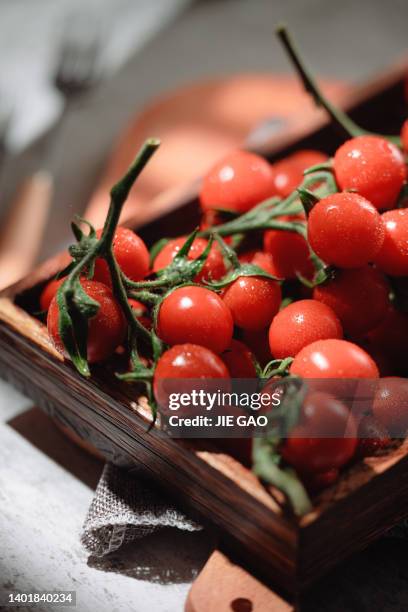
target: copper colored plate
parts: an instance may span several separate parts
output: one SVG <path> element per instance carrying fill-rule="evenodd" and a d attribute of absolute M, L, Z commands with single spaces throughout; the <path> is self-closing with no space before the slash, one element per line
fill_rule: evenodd
<path fill-rule="evenodd" d="M 281 120 L 282 129 L 291 130 L 307 125 L 321 111 L 316 111 L 310 98 L 304 92 L 295 78 L 280 75 L 244 74 L 221 79 L 197 83 L 171 92 L 155 101 L 136 116 L 120 137 L 109 159 L 103 176 L 91 200 L 85 216 L 97 226 L 101 226 L 107 212 L 109 188 L 123 173 L 133 158 L 137 149 L 145 138 L 155 135 L 162 140 L 162 146 L 139 180 L 129 199 L 124 211 L 124 218 L 136 217 L 139 209 L 142 217 L 147 204 L 161 193 L 176 189 L 203 174 L 214 161 L 230 150 L 243 145 L 249 133 L 258 125 L 266 120 L 276 118 Z M 342 99 L 347 90 L 344 84 L 327 82 L 322 87 L 333 102 Z"/>

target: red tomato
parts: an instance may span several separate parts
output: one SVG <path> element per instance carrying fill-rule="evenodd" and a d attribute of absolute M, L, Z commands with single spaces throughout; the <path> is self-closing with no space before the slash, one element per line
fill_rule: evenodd
<path fill-rule="evenodd" d="M 115 232 L 113 243 L 113 252 L 119 266 L 123 273 L 132 281 L 137 281 L 142 279 L 149 273 L 149 253 L 142 239 L 129 229 L 121 227 L 118 227 Z M 111 286 L 110 272 L 106 263 L 102 258 L 98 258 L 95 263 L 95 267 L 94 280 L 104 283 L 109 286 Z M 101 236 L 102 230 L 97 230 L 97 237 Z"/>
<path fill-rule="evenodd" d="M 272 256 L 275 273 L 279 278 L 290 279 L 296 278 L 298 273 L 307 278 L 311 278 L 314 273 L 314 268 L 310 257 L 310 253 L 308 245 L 305 239 L 295 232 L 282 230 L 267 230 L 264 235 L 264 250 Z M 298 216 L 282 216 L 279 220 L 286 221 L 303 220 L 302 216 Z"/>
<path fill-rule="evenodd" d="M 310 167 L 324 162 L 328 159 L 326 155 L 318 151 L 310 150 L 303 150 L 295 153 L 273 165 L 274 177 L 274 183 L 276 191 L 282 198 L 288 197 L 302 182 L 304 178 L 303 172 Z"/>
<path fill-rule="evenodd" d="M 135 312 L 136 316 L 143 315 L 147 313 L 147 307 L 141 302 L 132 298 L 128 298 L 128 302 L 131 307 Z"/>
<path fill-rule="evenodd" d="M 315 341 L 331 338 L 342 338 L 342 328 L 339 320 L 331 308 L 322 303 L 315 300 L 300 300 L 285 307 L 274 317 L 269 330 L 269 343 L 272 355 L 277 359 L 282 359 L 289 356 L 295 356 L 301 349 Z"/>
<path fill-rule="evenodd" d="M 256 249 L 252 249 L 246 250 L 238 254 L 238 258 L 241 264 L 242 263 L 251 263 L 256 252 Z"/>
<path fill-rule="evenodd" d="M 358 442 L 357 455 L 360 457 L 364 457 L 372 455 L 386 448 L 391 442 L 388 432 L 384 426 L 376 419 L 370 415 L 362 417 L 358 427 Z"/>
<path fill-rule="evenodd" d="M 262 269 L 269 274 L 273 276 L 278 276 L 273 262 L 272 256 L 268 253 L 256 249 L 252 249 L 239 254 L 238 258 L 241 263 L 250 263 L 258 266 Z"/>
<path fill-rule="evenodd" d="M 316 341 L 303 348 L 296 356 L 290 367 L 291 374 L 306 378 L 313 378 L 317 379 L 322 378 L 378 378 L 378 369 L 375 363 L 369 355 L 361 348 L 355 344 L 341 339 L 328 339 Z"/>
<path fill-rule="evenodd" d="M 302 169 L 302 172 L 313 166 L 326 162 L 329 159 L 327 154 L 321 152 L 321 151 L 309 149 L 300 150 L 291 155 L 292 162 Z"/>
<path fill-rule="evenodd" d="M 223 257 L 218 244 L 213 244 L 205 263 L 200 273 L 194 278 L 195 282 L 200 282 L 203 280 L 218 280 L 226 273 L 226 269 Z M 182 236 L 168 242 L 159 253 L 155 259 L 153 265 L 153 271 L 156 272 L 165 268 L 171 263 L 186 241 L 187 236 Z M 193 260 L 198 258 L 204 251 L 209 241 L 202 238 L 196 238 L 191 247 L 188 255 L 188 259 Z"/>
<path fill-rule="evenodd" d="M 345 193 L 332 194 L 318 202 L 311 211 L 308 220 L 308 237 L 310 245 L 316 254 L 325 262 L 343 268 L 353 268 L 360 267 L 372 261 L 379 251 L 384 241 L 384 226 L 380 215 L 375 207 L 363 197 L 355 193 Z"/>
<path fill-rule="evenodd" d="M 254 363 L 254 356 L 247 346 L 243 343 L 237 340 L 233 339 L 230 346 L 221 356 L 229 371 L 231 378 L 255 378 L 257 375 Z"/>
<path fill-rule="evenodd" d="M 387 274 L 394 276 L 404 276 L 408 275 L 408 208 L 405 208 L 386 212 L 381 216 L 385 227 L 385 237 L 381 248 L 375 258 L 375 262 L 378 267 Z"/>
<path fill-rule="evenodd" d="M 401 139 L 403 148 L 406 153 L 408 152 L 408 120 L 406 120 L 403 124 L 401 131 Z"/>
<path fill-rule="evenodd" d="M 128 298 L 128 302 L 134 311 L 138 319 L 146 328 L 150 330 L 152 326 L 152 322 L 150 317 L 148 315 L 148 310 L 146 306 L 142 303 L 132 298 Z"/>
<path fill-rule="evenodd" d="M 281 291 L 280 286 L 276 281 L 260 276 L 242 276 L 237 279 L 227 286 L 223 294 L 223 300 L 230 310 L 235 324 L 240 328 L 257 331 L 264 328 L 269 324 L 279 308 L 281 301 Z"/>
<path fill-rule="evenodd" d="M 253 255 L 251 263 L 258 266 L 266 272 L 272 276 L 279 277 L 278 272 L 274 264 L 272 256 L 268 253 L 261 251 L 256 251 Z"/>
<path fill-rule="evenodd" d="M 210 350 L 202 346 L 186 343 L 187 344 L 176 345 L 165 351 L 158 361 L 155 370 L 154 375 L 153 386 L 156 399 L 162 406 L 166 404 L 168 398 L 163 383 L 166 379 L 219 379 L 228 379 L 230 376 L 226 366 L 220 357 L 215 354 Z"/>
<path fill-rule="evenodd" d="M 273 182 L 273 172 L 269 163 L 261 157 L 253 153 L 242 151 L 234 151 L 215 164 L 204 178 L 200 194 L 201 208 L 205 211 L 216 208 L 227 209 L 242 213 L 247 211 L 262 201 L 276 194 Z"/>
<path fill-rule="evenodd" d="M 392 377 L 380 379 L 377 387 L 372 408 L 375 418 L 390 432 L 393 437 L 404 438 L 408 427 L 408 380 L 404 378 Z"/>
<path fill-rule="evenodd" d="M 352 336 L 359 336 L 375 328 L 386 316 L 389 306 L 389 287 L 383 275 L 377 270 L 369 266 L 347 270 L 338 270 L 334 279 L 314 288 L 313 298 L 331 307 L 342 323 L 344 332 Z"/>
<path fill-rule="evenodd" d="M 96 315 L 89 320 L 88 328 L 87 351 L 88 362 L 91 363 L 102 361 L 108 358 L 123 341 L 125 337 L 126 329 L 126 323 L 119 304 L 114 297 L 111 290 L 105 285 L 96 281 L 82 279 L 81 284 L 87 295 L 99 303 L 100 307 Z M 47 318 L 47 323 L 48 331 L 58 351 L 65 355 L 66 353 L 59 334 L 59 310 L 56 297 L 55 295 L 50 305 Z"/>
<path fill-rule="evenodd" d="M 156 366 L 154 376 L 154 381 L 156 384 L 158 379 L 189 378 L 205 379 L 208 378 L 230 378 L 229 373 L 227 368 L 222 359 L 217 355 L 203 346 L 188 343 L 181 345 L 176 345 L 165 351 L 159 359 Z"/>
<path fill-rule="evenodd" d="M 51 280 L 44 288 L 40 296 L 40 306 L 42 311 L 48 311 L 50 304 L 52 300 L 56 294 L 59 287 L 64 281 L 67 277 L 63 277 L 63 278 Z"/>
<path fill-rule="evenodd" d="M 359 136 L 346 141 L 336 152 L 334 159 L 334 169 L 337 182 L 341 190 L 354 190 L 367 199 L 378 209 L 390 209 L 394 207 L 406 177 L 406 168 L 402 152 L 394 145 L 382 137 L 370 136 Z"/>
<path fill-rule="evenodd" d="M 220 297 L 212 291 L 203 287 L 191 286 L 186 286 L 174 290 L 163 300 L 160 306 L 158 317 L 158 335 L 165 342 L 170 345 L 189 343 L 201 345 L 217 353 L 221 353 L 228 348 L 231 342 L 233 329 L 233 323 L 231 312 Z"/>
<path fill-rule="evenodd" d="M 307 394 L 302 407 L 299 422 L 290 433 L 282 448 L 282 455 L 286 461 L 292 465 L 301 473 L 319 473 L 342 467 L 353 457 L 357 444 L 357 428 L 354 418 L 344 404 L 328 394 L 319 392 L 315 392 Z"/>

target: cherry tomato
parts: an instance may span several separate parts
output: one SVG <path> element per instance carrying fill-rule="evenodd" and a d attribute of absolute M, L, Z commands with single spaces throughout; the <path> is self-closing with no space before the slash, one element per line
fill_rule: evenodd
<path fill-rule="evenodd" d="M 229 378 L 229 372 L 223 360 L 217 355 L 203 346 L 188 343 L 180 345 L 176 345 L 165 351 L 158 361 L 154 373 L 154 383 L 156 384 L 158 379 L 189 378 L 205 379 L 208 378 Z"/>
<path fill-rule="evenodd" d="M 299 422 L 290 433 L 282 448 L 282 455 L 286 461 L 292 465 L 301 473 L 319 473 L 342 467 L 353 457 L 357 444 L 357 427 L 353 416 L 344 404 L 328 394 L 320 392 L 315 392 L 307 394 L 302 407 Z"/>
<path fill-rule="evenodd" d="M 385 228 L 385 237 L 381 248 L 375 258 L 375 263 L 381 270 L 390 275 L 395 276 L 404 276 L 408 275 L 408 208 L 385 212 L 382 216 L 383 223 Z"/>
<path fill-rule="evenodd" d="M 310 150 L 305 150 L 297 152 L 282 160 L 277 162 L 273 165 L 274 177 L 274 183 L 276 191 L 282 198 L 288 197 L 302 182 L 304 178 L 303 172 L 310 167 L 324 162 L 328 159 L 326 155 L 318 151 Z"/>
<path fill-rule="evenodd" d="M 134 311 L 137 316 L 141 316 L 147 313 L 147 307 L 141 302 L 132 298 L 128 298 L 128 302 L 131 307 Z"/>
<path fill-rule="evenodd" d="M 176 345 L 165 351 L 159 359 L 156 366 L 154 374 L 153 387 L 156 399 L 161 406 L 165 405 L 168 399 L 164 383 L 166 379 L 228 379 L 230 376 L 227 368 L 221 358 L 210 350 L 202 346 L 186 343 L 187 344 Z"/>
<path fill-rule="evenodd" d="M 246 212 L 260 202 L 276 194 L 273 181 L 273 172 L 269 163 L 264 159 L 256 154 L 244 151 L 234 151 L 215 164 L 204 178 L 200 194 L 201 208 L 205 211 L 216 208 L 232 210 L 238 213 Z"/>
<path fill-rule="evenodd" d="M 238 254 L 238 258 L 241 264 L 242 263 L 251 263 L 254 256 L 257 250 L 253 248 L 253 249 L 246 250 Z"/>
<path fill-rule="evenodd" d="M 146 328 L 150 330 L 152 326 L 152 321 L 148 314 L 148 310 L 146 306 L 142 303 L 132 298 L 128 298 L 128 302 L 134 311 L 138 319 Z"/>
<path fill-rule="evenodd" d="M 271 275 L 275 275 L 276 271 L 273 262 L 273 260 L 270 254 L 260 250 L 253 248 L 238 254 L 238 258 L 241 263 L 251 263 L 258 266 Z"/>
<path fill-rule="evenodd" d="M 274 266 L 276 274 L 279 278 L 290 279 L 297 278 L 297 273 L 307 278 L 311 278 L 314 273 L 314 268 L 310 257 L 310 253 L 308 245 L 305 239 L 295 232 L 283 230 L 267 230 L 264 235 L 264 250 L 272 256 Z M 279 220 L 288 221 L 303 220 L 303 216 L 282 216 Z"/>
<path fill-rule="evenodd" d="M 125 337 L 126 329 L 126 323 L 119 304 L 114 297 L 111 290 L 105 285 L 96 281 L 82 279 L 81 284 L 87 295 L 99 303 L 100 307 L 96 315 L 90 319 L 88 325 L 87 354 L 88 362 L 91 363 L 102 361 L 108 358 L 123 341 Z M 54 296 L 49 308 L 47 319 L 47 323 L 48 331 L 58 351 L 65 355 L 66 353 L 59 334 L 59 310 L 56 296 Z"/>
<path fill-rule="evenodd" d="M 272 355 L 277 359 L 282 359 L 289 356 L 295 356 L 301 349 L 315 341 L 331 338 L 342 338 L 342 328 L 339 320 L 331 308 L 322 303 L 315 300 L 300 300 L 285 307 L 274 317 L 269 330 L 269 343 Z"/>
<path fill-rule="evenodd" d="M 381 323 L 387 313 L 389 305 L 389 286 L 381 272 L 369 266 L 347 270 L 337 270 L 334 279 L 314 288 L 313 298 L 332 308 L 342 323 L 344 332 L 352 336 L 359 336 L 371 330 Z"/>
<path fill-rule="evenodd" d="M 403 148 L 406 153 L 408 152 L 408 120 L 406 120 L 403 124 L 401 131 L 401 139 Z"/>
<path fill-rule="evenodd" d="M 408 427 L 408 380 L 404 378 L 392 377 L 387 377 L 379 380 L 374 399 L 372 408 L 375 418 L 390 432 L 393 437 L 404 438 Z"/>
<path fill-rule="evenodd" d="M 377 419 L 370 415 L 362 417 L 358 427 L 358 440 L 357 455 L 360 457 L 364 457 L 372 455 L 388 447 L 391 441 L 387 430 Z"/>
<path fill-rule="evenodd" d="M 142 239 L 129 229 L 121 227 L 118 227 L 115 232 L 113 243 L 113 252 L 119 266 L 123 273 L 131 280 L 136 281 L 143 279 L 149 273 L 149 253 Z M 110 273 L 106 262 L 101 257 L 95 261 L 95 267 L 94 280 L 101 282 L 111 287 L 111 282 Z M 97 237 L 101 236 L 102 230 L 97 230 Z"/>
<path fill-rule="evenodd" d="M 229 371 L 231 378 L 253 378 L 257 376 L 254 360 L 254 356 L 247 346 L 243 343 L 237 340 L 233 339 L 230 346 L 221 356 Z"/>
<path fill-rule="evenodd" d="M 382 246 L 384 239 L 384 225 L 381 217 L 376 208 L 367 200 L 358 194 L 345 192 L 330 195 L 318 202 L 311 211 L 308 220 L 308 239 L 313 250 L 324 262 L 343 268 L 353 268 L 360 267 L 372 261 Z"/>
<path fill-rule="evenodd" d="M 311 149 L 303 149 L 305 150 L 300 150 L 291 155 L 292 162 L 302 169 L 302 172 L 313 166 L 326 162 L 328 159 L 328 155 L 320 151 Z"/>
<path fill-rule="evenodd" d="M 378 369 L 375 363 L 369 355 L 361 348 L 355 344 L 342 339 L 327 339 L 316 341 L 303 348 L 295 357 L 291 365 L 290 370 L 291 374 L 306 378 L 313 378 L 317 379 L 322 378 L 378 378 Z"/>
<path fill-rule="evenodd" d="M 406 177 L 406 167 L 402 153 L 397 147 L 385 139 L 377 136 L 357 136 L 347 141 L 336 151 L 334 159 L 334 169 L 337 182 L 341 190 L 354 190 L 359 194 L 366 198 L 378 209 L 390 209 L 394 207 Z"/>
<path fill-rule="evenodd" d="M 238 278 L 225 288 L 223 295 L 223 300 L 230 310 L 235 324 L 240 328 L 257 331 L 264 328 L 269 324 L 279 308 L 281 301 L 281 291 L 280 286 L 276 281 L 260 276 L 243 276 Z"/>
<path fill-rule="evenodd" d="M 205 263 L 200 273 L 194 278 L 195 282 L 200 282 L 203 280 L 217 280 L 224 276 L 226 269 L 222 254 L 218 245 L 213 244 Z M 156 272 L 163 269 L 169 265 L 185 243 L 187 237 L 183 236 L 169 241 L 158 254 L 153 263 L 153 271 Z M 198 258 L 204 251 L 209 241 L 202 238 L 196 238 L 191 246 L 188 257 L 191 260 Z"/>
<path fill-rule="evenodd" d="M 52 300 L 56 294 L 59 287 L 64 281 L 67 277 L 61 277 L 63 278 L 50 280 L 41 292 L 40 299 L 40 306 L 42 311 L 48 311 L 50 304 Z"/>
<path fill-rule="evenodd" d="M 258 266 L 266 272 L 272 276 L 279 277 L 278 272 L 274 264 L 273 258 L 270 254 L 263 251 L 256 251 L 253 255 L 251 263 Z"/>
<path fill-rule="evenodd" d="M 221 353 L 227 349 L 231 342 L 233 329 L 233 322 L 231 312 L 221 298 L 215 293 L 203 287 L 191 286 L 186 286 L 174 290 L 163 300 L 160 306 L 158 317 L 158 335 L 165 342 L 170 345 L 189 343 L 201 345 L 217 353 Z"/>

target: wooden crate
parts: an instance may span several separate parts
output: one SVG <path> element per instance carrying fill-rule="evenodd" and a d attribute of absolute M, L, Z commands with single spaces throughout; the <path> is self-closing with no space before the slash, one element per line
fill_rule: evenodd
<path fill-rule="evenodd" d="M 43 285 L 61 266 L 57 256 L 21 282 L 6 290 L 0 295 L 0 375 L 32 398 L 35 403 L 60 420 L 82 438 L 95 446 L 111 461 L 129 468 L 142 464 L 156 481 L 188 512 L 199 520 L 218 529 L 225 545 L 267 582 L 292 595 L 301 591 L 347 555 L 363 547 L 408 514 L 408 442 L 380 457 L 367 458 L 344 473 L 339 482 L 317 498 L 312 512 L 298 521 L 280 506 L 248 469 L 209 443 L 173 439 L 156 429 L 147 432 L 150 414 L 146 400 L 136 386 L 119 382 L 114 375 L 114 364 L 93 367 L 91 380 L 85 380 L 53 348 L 45 327 L 29 313 L 38 309 L 38 296 Z M 407 112 L 403 94 L 406 66 L 399 66 L 392 72 L 357 91 L 350 102 L 351 115 L 366 128 L 385 133 L 397 132 Z M 164 235 L 178 235 L 191 229 L 197 220 L 196 186 L 190 186 L 183 195 L 162 200 L 158 208 L 153 208 L 137 226 L 138 231 L 149 243 Z M 342 140 L 342 136 L 324 121 L 305 127 L 304 133 L 282 137 L 263 152 L 273 161 L 298 148 L 317 148 L 331 154 Z"/>

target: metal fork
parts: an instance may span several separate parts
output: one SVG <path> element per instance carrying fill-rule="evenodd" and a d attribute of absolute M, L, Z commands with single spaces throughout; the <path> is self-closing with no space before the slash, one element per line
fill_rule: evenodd
<path fill-rule="evenodd" d="M 100 54 L 102 42 L 101 32 L 96 28 L 84 28 L 84 16 L 80 21 L 77 16 L 74 20 L 68 21 L 60 44 L 59 56 L 54 76 L 54 84 L 57 90 L 63 95 L 66 105 L 78 99 L 81 95 L 96 85 L 100 77 Z"/>
<path fill-rule="evenodd" d="M 53 83 L 55 88 L 63 96 L 64 107 L 61 115 L 55 126 L 49 139 L 44 161 L 46 165 L 52 160 L 55 167 L 55 150 L 60 144 L 64 125 L 71 112 L 72 108 L 81 103 L 88 92 L 97 85 L 101 77 L 101 64 L 102 30 L 93 23 L 93 27 L 86 27 L 87 21 L 86 16 L 74 15 L 66 20 L 59 47 L 58 57 L 53 75 Z"/>
<path fill-rule="evenodd" d="M 66 29 L 62 38 L 57 63 L 53 77 L 53 83 L 64 99 L 64 107 L 60 118 L 45 141 L 45 145 L 40 155 L 40 161 L 36 164 L 39 169 L 26 179 L 21 185 L 10 205 L 0 230 L 0 288 L 12 283 L 29 272 L 36 260 L 43 237 L 51 208 L 53 193 L 53 182 L 52 175 L 58 171 L 59 153 L 61 149 L 61 131 L 70 110 L 75 103 L 98 82 L 100 75 L 99 63 L 101 43 L 101 38 L 96 31 L 81 33 L 80 28 L 68 22 Z M 4 122 L 0 115 L 0 163 L 1 161 L 2 133 L 6 134 L 10 118 L 5 116 Z M 47 172 L 52 164 L 52 172 Z"/>

